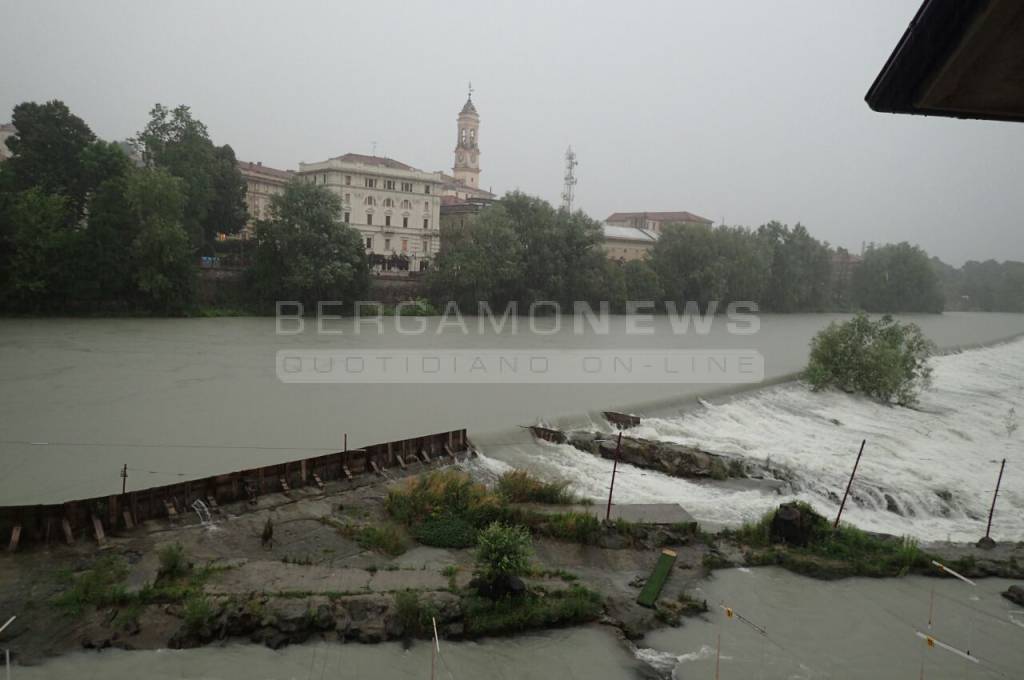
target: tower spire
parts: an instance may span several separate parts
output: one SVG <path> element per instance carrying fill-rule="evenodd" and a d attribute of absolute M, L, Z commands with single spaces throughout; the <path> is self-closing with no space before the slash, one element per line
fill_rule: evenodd
<path fill-rule="evenodd" d="M 469 81 L 468 86 L 468 95 L 467 99 L 471 101 L 473 90 L 472 81 Z"/>

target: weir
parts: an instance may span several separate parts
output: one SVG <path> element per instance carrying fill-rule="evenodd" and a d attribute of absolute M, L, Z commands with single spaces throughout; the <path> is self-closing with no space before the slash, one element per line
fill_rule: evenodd
<path fill-rule="evenodd" d="M 15 551 L 21 543 L 48 543 L 61 540 L 71 544 L 82 535 L 92 535 L 98 543 L 104 543 L 106 534 L 129 529 L 152 518 L 176 520 L 194 510 L 205 525 L 211 521 L 211 512 L 225 503 L 245 501 L 255 505 L 262 494 L 285 493 L 303 487 L 311 487 L 323 492 L 325 482 L 337 481 L 350 486 L 358 484 L 364 475 L 390 478 L 385 470 L 397 466 L 404 469 L 414 461 L 422 461 L 421 467 L 441 466 L 476 454 L 464 428 L 430 435 L 372 445 L 360 449 L 346 450 L 304 459 L 106 496 L 72 500 L 57 504 L 41 505 L 0 506 L 0 537 L 8 538 L 8 551 Z"/>

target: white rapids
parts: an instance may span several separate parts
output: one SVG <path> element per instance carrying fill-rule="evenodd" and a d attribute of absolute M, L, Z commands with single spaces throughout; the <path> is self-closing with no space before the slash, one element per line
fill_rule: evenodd
<path fill-rule="evenodd" d="M 712 483 L 694 483 L 626 465 L 620 466 L 614 490 L 617 503 L 678 502 L 701 522 L 734 525 L 757 518 L 786 498 L 808 501 L 826 515 L 835 515 L 862 438 L 867 442 L 843 518 L 864 529 L 932 541 L 975 541 L 983 535 L 1001 459 L 1008 459 L 991 532 L 997 540 L 1024 540 L 1024 428 L 1009 433 L 1007 423 L 1024 417 L 1024 339 L 1004 344 L 933 358 L 933 382 L 914 409 L 883 405 L 868 399 L 832 391 L 816 393 L 796 382 L 774 386 L 674 417 L 647 418 L 631 432 L 640 437 L 696 445 L 707 450 L 743 456 L 788 467 L 796 480 L 783 497 L 756 490 L 738 490 Z M 545 477 L 571 480 L 577 492 L 597 499 L 606 497 L 612 463 L 565 445 L 540 445 L 543 451 L 516 448 L 511 459 L 529 458 L 529 466 Z M 503 461 L 485 458 L 480 463 L 497 473 L 508 466 Z"/>

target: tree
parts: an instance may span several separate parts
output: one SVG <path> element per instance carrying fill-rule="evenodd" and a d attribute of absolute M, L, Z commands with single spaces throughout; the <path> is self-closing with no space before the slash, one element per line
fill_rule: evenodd
<path fill-rule="evenodd" d="M 8 258 L 2 294 L 6 307 L 24 311 L 43 311 L 63 309 L 73 297 L 75 278 L 73 272 L 76 251 L 81 239 L 81 231 L 67 229 L 69 217 L 73 210 L 67 197 L 48 193 L 41 188 L 32 188 L 5 198 L 2 218 L 9 243 Z"/>
<path fill-rule="evenodd" d="M 130 254 L 134 285 L 139 302 L 148 309 L 167 314 L 179 314 L 185 311 L 194 303 L 195 289 L 195 267 L 187 235 L 183 226 L 183 208 L 185 200 L 180 180 L 160 169 L 143 169 L 132 174 L 127 184 L 126 201 L 133 218 L 138 225 L 138 232 L 130 246 Z"/>
<path fill-rule="evenodd" d="M 865 252 L 862 263 L 854 272 L 852 285 L 855 304 L 865 311 L 890 313 L 903 312 L 922 312 L 941 313 L 943 309 L 943 297 L 938 277 L 925 251 L 906 242 L 893 245 L 872 246 Z"/>
<path fill-rule="evenodd" d="M 476 567 L 478 575 L 488 584 L 498 583 L 528 572 L 531 549 L 531 541 L 529 532 L 525 527 L 504 525 L 499 522 L 493 522 L 479 532 L 477 538 Z"/>
<path fill-rule="evenodd" d="M 253 272 L 258 296 L 262 304 L 268 305 L 277 300 L 300 300 L 309 310 L 319 301 L 354 301 L 363 296 L 368 288 L 368 267 L 362 237 L 359 232 L 341 222 L 341 200 L 326 188 L 294 180 L 270 200 L 270 219 L 257 223 L 256 265 Z"/>
<path fill-rule="evenodd" d="M 834 386 L 847 392 L 859 392 L 886 403 L 893 402 L 903 406 L 915 404 L 920 390 L 930 384 L 931 369 L 928 363 L 935 346 L 926 339 L 916 324 L 895 322 L 888 314 L 874 322 L 861 312 L 852 319 L 844 323 L 833 322 L 812 339 L 810 361 L 803 375 L 815 391 Z"/>
<path fill-rule="evenodd" d="M 791 229 L 786 225 L 773 221 L 758 228 L 757 234 L 762 247 L 770 254 L 770 274 L 765 288 L 763 304 L 769 310 L 779 312 L 822 311 L 830 306 L 831 254 L 827 244 L 823 244 L 812 237 L 804 226 L 798 223 Z"/>
<path fill-rule="evenodd" d="M 73 222 L 82 217 L 91 179 L 85 169 L 87 150 L 96 139 L 88 125 L 80 118 L 71 113 L 67 106 L 58 99 L 44 103 L 24 102 L 14 107 L 11 121 L 17 132 L 5 141 L 13 156 L 6 161 L 14 179 L 14 190 L 38 189 L 46 193 L 66 196 L 68 203 L 67 218 Z"/>
<path fill-rule="evenodd" d="M 185 228 L 195 249 L 211 244 L 219 232 L 235 233 L 245 224 L 244 201 L 245 185 L 236 164 L 233 150 L 228 146 L 216 148 L 210 139 L 206 126 L 193 116 L 189 107 L 181 106 L 171 109 L 157 103 L 150 113 L 150 120 L 144 129 L 137 134 L 134 143 L 142 152 L 147 164 L 164 169 L 182 180 L 185 198 L 184 215 Z"/>

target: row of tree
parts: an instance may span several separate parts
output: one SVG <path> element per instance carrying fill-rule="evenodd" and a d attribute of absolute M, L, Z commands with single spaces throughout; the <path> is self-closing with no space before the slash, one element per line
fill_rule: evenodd
<path fill-rule="evenodd" d="M 59 100 L 42 104 L 27 102 L 14 107 L 12 121 L 17 132 L 5 141 L 12 155 L 0 167 L 0 307 L 8 311 L 58 313 L 140 311 L 174 315 L 189 310 L 195 303 L 196 255 L 209 249 L 218 232 L 235 233 L 246 222 L 245 186 L 230 146 L 214 146 L 204 125 L 184 106 L 171 110 L 157 104 L 146 126 L 131 143 L 145 162 L 133 162 L 120 144 L 99 140 L 87 124 Z"/>
<path fill-rule="evenodd" d="M 905 243 L 868 248 L 861 261 L 812 237 L 804 226 L 771 222 L 756 229 L 683 224 L 668 226 L 645 259 L 619 263 L 603 256 L 601 225 L 580 212 L 557 211 L 543 200 L 512 192 L 465 225 L 446 229 L 442 234 L 442 250 L 430 278 L 432 299 L 440 303 L 451 299 L 472 310 L 481 299 L 500 306 L 513 301 L 525 306 L 536 300 L 610 302 L 613 309 L 623 310 L 626 300 L 697 302 L 703 307 L 715 300 L 723 307 L 733 301 L 754 301 L 764 311 L 797 312 L 862 309 L 873 312 L 941 312 L 944 304 L 938 278 L 925 251 Z"/>
<path fill-rule="evenodd" d="M 1024 312 L 1024 262 L 1016 261 L 998 262 L 992 259 L 982 262 L 968 261 L 958 270 L 933 257 L 932 264 L 940 279 L 945 299 L 945 308 L 952 310 L 971 310 L 1013 312 Z"/>

